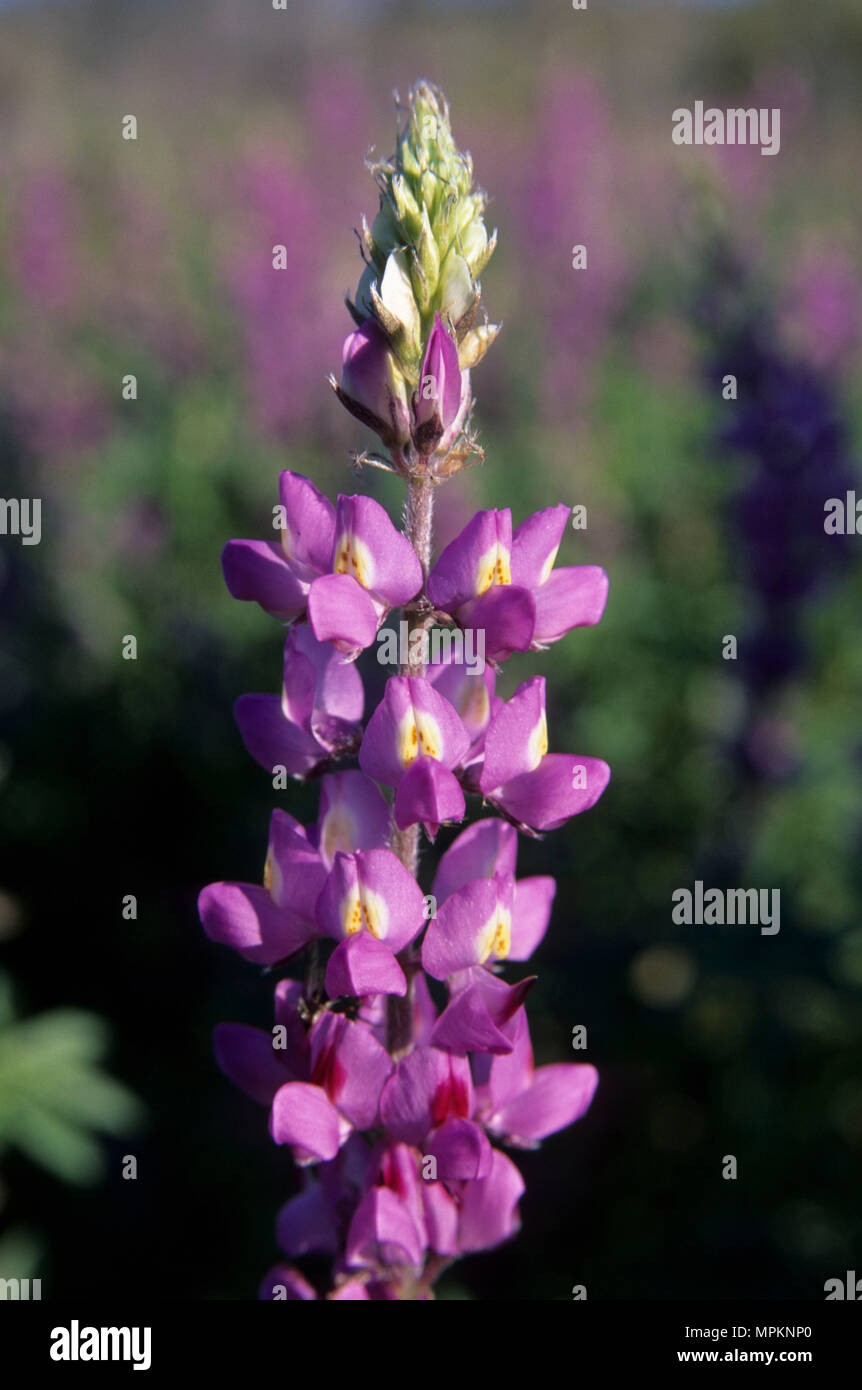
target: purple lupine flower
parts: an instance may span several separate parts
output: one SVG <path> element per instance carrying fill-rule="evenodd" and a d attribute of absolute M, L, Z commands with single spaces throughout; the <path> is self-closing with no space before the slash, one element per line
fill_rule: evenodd
<path fill-rule="evenodd" d="M 527 519 L 513 534 L 509 509 L 480 511 L 430 568 L 432 485 L 457 473 L 475 447 L 464 427 L 471 405 L 469 373 L 497 331 L 472 327 L 481 294 L 476 278 L 491 251 L 469 163 L 454 147 L 442 94 L 420 83 L 394 161 L 378 167 L 382 209 L 362 240 L 368 261 L 357 296 L 359 328 L 347 338 L 340 397 L 392 450 L 391 471 L 407 477 L 406 535 L 370 497 L 340 496 L 335 507 L 307 479 L 286 471 L 280 478 L 279 541 L 231 541 L 222 556 L 228 589 L 287 623 L 281 694 L 241 696 L 235 712 L 248 751 L 263 765 L 305 779 L 321 774 L 319 820 L 306 828 L 284 810 L 273 811 L 263 884 L 220 882 L 202 890 L 198 906 L 206 934 L 258 965 L 291 969 L 303 951 L 304 979 L 285 976 L 276 984 L 273 1034 L 236 1023 L 219 1026 L 213 1043 L 225 1075 L 268 1111 L 271 1136 L 292 1152 L 302 1184 L 278 1214 L 276 1238 L 282 1256 L 259 1286 L 262 1299 L 427 1302 L 439 1270 L 461 1255 L 492 1248 L 517 1233 L 523 1178 L 499 1143 L 529 1149 L 586 1113 L 598 1080 L 592 1065 L 534 1065 L 525 1007 L 536 976 L 518 974 L 548 931 L 556 885 L 547 875 L 516 879 L 517 836 L 554 828 L 598 801 L 610 774 L 603 761 L 548 753 L 544 679 L 527 679 L 506 703 L 496 695 L 494 666 L 472 669 L 449 655 L 428 668 L 409 640 L 407 666 L 390 679 L 362 731 L 366 697 L 356 657 L 371 644 L 389 609 L 402 607 L 409 637 L 442 620 L 482 630 L 492 662 L 557 641 L 573 627 L 600 621 L 608 587 L 598 566 L 554 569 L 569 510 L 553 506 Z M 420 836 L 465 819 L 469 794 L 498 812 L 464 828 L 440 859 L 428 897 L 417 881 Z M 325 1255 L 332 1274 L 323 1286 L 302 1265 Z"/>
<path fill-rule="evenodd" d="M 607 787 L 611 771 L 602 760 L 572 755 L 548 753 L 548 735 L 545 708 L 545 681 L 543 677 L 534 677 L 522 684 L 491 721 L 484 739 L 484 753 L 478 772 L 478 788 L 487 800 L 522 828 L 543 831 L 557 828 L 572 816 L 592 807 Z"/>
<path fill-rule="evenodd" d="M 575 626 L 594 625 L 602 616 L 607 596 L 608 578 L 599 566 L 584 566 L 553 569 L 570 510 L 562 505 L 537 513 L 523 522 L 513 534 L 510 509 L 480 511 L 439 557 L 428 579 L 428 595 L 436 608 L 451 615 L 462 628 L 484 630 L 485 654 L 492 660 L 503 660 L 513 652 L 542 647 L 556 641 Z"/>
<path fill-rule="evenodd" d="M 442 821 L 461 820 L 466 809 L 463 792 L 452 770 L 461 762 L 470 747 L 469 735 L 453 706 L 429 681 L 416 677 L 393 677 L 388 680 L 383 699 L 369 721 L 359 753 L 360 765 L 367 775 L 397 789 L 394 805 L 395 824 L 403 830 L 421 821 L 432 839 Z"/>
<path fill-rule="evenodd" d="M 353 664 L 346 664 L 329 643 L 318 641 L 309 627 L 291 627 L 285 642 L 282 696 L 247 694 L 238 699 L 233 710 L 244 744 L 251 756 L 270 772 L 282 765 L 289 776 L 300 777 L 310 776 L 339 756 L 357 751 L 361 737 L 359 721 L 363 713 L 364 691 L 361 679 Z"/>
<path fill-rule="evenodd" d="M 227 586 L 235 598 L 257 602 L 267 613 L 290 622 L 307 616 L 317 640 L 330 643 L 351 660 L 374 641 L 377 630 L 391 608 L 405 603 L 415 596 L 422 584 L 422 567 L 408 539 L 394 527 L 385 511 L 373 498 L 339 496 L 337 509 L 304 476 L 285 471 L 280 476 L 280 504 L 286 519 L 281 529 L 281 543 L 249 540 L 229 541 L 221 557 Z"/>

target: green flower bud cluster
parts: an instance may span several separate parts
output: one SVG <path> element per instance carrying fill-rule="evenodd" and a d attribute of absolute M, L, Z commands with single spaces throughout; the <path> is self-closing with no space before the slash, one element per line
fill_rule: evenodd
<path fill-rule="evenodd" d="M 472 159 L 457 148 L 451 132 L 448 106 L 442 92 L 423 81 L 411 90 L 404 129 L 399 133 L 396 153 L 390 160 L 369 164 L 380 189 L 380 209 L 370 229 L 363 217 L 361 240 L 366 264 L 351 311 L 359 325 L 370 315 L 380 324 L 406 381 L 416 388 L 424 353 L 438 313 L 457 341 L 461 370 L 477 365 L 500 330 L 498 325 L 477 322 L 482 295 L 478 278 L 495 249 L 496 233 L 489 237 L 483 219 L 487 195 L 473 187 Z"/>

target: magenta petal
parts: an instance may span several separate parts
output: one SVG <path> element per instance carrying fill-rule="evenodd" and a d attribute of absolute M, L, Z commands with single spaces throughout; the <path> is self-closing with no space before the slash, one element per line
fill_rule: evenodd
<path fill-rule="evenodd" d="M 494 1150 L 492 1154 L 492 1167 L 490 1175 L 483 1180 L 469 1183 L 464 1189 L 459 1222 L 459 1248 L 465 1253 L 491 1248 L 515 1234 L 519 1227 L 516 1207 L 524 1191 L 523 1179 L 514 1164 L 501 1152 Z"/>
<path fill-rule="evenodd" d="M 536 876 L 516 881 L 511 926 L 511 944 L 508 958 L 514 961 L 526 961 L 542 940 L 546 932 L 556 891 L 556 881 L 548 876 Z"/>
<path fill-rule="evenodd" d="M 286 639 L 284 656 L 282 705 L 286 716 L 305 730 L 320 739 L 320 731 L 329 721 L 340 721 L 356 725 L 363 715 L 364 691 L 361 676 L 354 665 L 345 661 L 334 650 L 330 643 L 317 641 L 310 626 L 302 625 L 291 628 Z"/>
<path fill-rule="evenodd" d="M 610 779 L 610 769 L 603 760 L 560 754 L 551 754 L 544 757 L 537 768 L 514 779 L 498 789 L 493 798 L 513 819 L 538 831 L 556 829 L 572 816 L 590 809 L 600 798 Z"/>
<path fill-rule="evenodd" d="M 362 495 L 339 496 L 336 522 L 337 546 L 335 564 L 338 569 L 340 554 L 345 555 L 345 563 L 351 563 L 355 577 L 363 587 L 382 599 L 386 607 L 396 607 L 406 603 L 416 595 L 422 586 L 422 567 L 412 545 L 405 535 L 395 527 L 385 509 L 372 498 Z"/>
<path fill-rule="evenodd" d="M 503 661 L 514 652 L 527 651 L 533 641 L 536 621 L 536 605 L 533 595 L 525 588 L 511 585 L 499 586 L 495 585 L 477 598 L 469 601 L 457 610 L 457 620 L 462 629 L 483 633 L 484 653 L 488 661 Z"/>
<path fill-rule="evenodd" d="M 454 1118 L 447 1121 L 435 1131 L 425 1144 L 425 1153 L 436 1158 L 438 1178 L 445 1181 L 465 1180 L 470 1181 L 486 1178 L 491 1173 L 492 1155 L 491 1146 L 483 1130 L 469 1119 Z"/>
<path fill-rule="evenodd" d="M 486 556 L 495 554 L 498 534 L 497 513 L 493 509 L 478 511 L 460 533 L 442 552 L 429 574 L 427 585 L 428 597 L 435 607 L 451 614 L 480 592 L 482 562 Z"/>
<path fill-rule="evenodd" d="M 432 1034 L 432 1042 L 435 1047 L 447 1049 L 458 1057 L 471 1052 L 505 1054 L 512 1051 L 517 1030 L 515 1015 L 532 987 L 535 976 L 511 986 L 481 968 L 470 972 L 473 983 L 453 998 L 438 1020 Z"/>
<path fill-rule="evenodd" d="M 332 1159 L 339 1150 L 344 1128 L 338 1112 L 321 1087 L 304 1082 L 290 1082 L 280 1087 L 273 1100 L 269 1129 L 276 1144 L 289 1144 L 296 1151 L 297 1162 Z"/>
<path fill-rule="evenodd" d="M 260 1104 L 269 1105 L 280 1086 L 293 1079 L 283 1060 L 285 1052 L 276 1052 L 273 1047 L 273 1035 L 248 1026 L 230 1023 L 217 1025 L 213 1033 L 213 1048 L 217 1063 L 226 1076 L 240 1089 Z"/>
<path fill-rule="evenodd" d="M 429 664 L 426 671 L 426 679 L 450 702 L 464 726 L 471 744 L 480 738 L 487 728 L 492 712 L 492 703 L 495 687 L 495 672 L 492 665 L 486 663 L 481 673 L 476 674 L 476 663 L 481 655 L 474 646 L 472 653 L 475 661 L 470 665 L 454 659 L 454 652 L 449 652 L 449 659 Z"/>
<path fill-rule="evenodd" d="M 608 591 L 608 577 L 604 570 L 595 565 L 557 569 L 535 593 L 535 627 L 533 636 L 535 643 L 549 643 L 557 640 L 575 627 L 594 625 L 600 621 L 606 604 Z"/>
<path fill-rule="evenodd" d="M 570 512 L 570 508 L 560 504 L 539 511 L 523 521 L 514 531 L 511 552 L 512 582 L 536 590 L 545 583 L 562 539 Z"/>
<path fill-rule="evenodd" d="M 258 1296 L 259 1300 L 292 1301 L 308 1301 L 317 1299 L 317 1293 L 300 1272 L 288 1265 L 280 1264 L 273 1267 L 264 1278 L 259 1289 Z"/>
<path fill-rule="evenodd" d="M 339 1243 L 332 1202 L 322 1186 L 315 1182 L 283 1206 L 277 1217 L 276 1236 L 279 1247 L 287 1256 L 294 1258 L 310 1253 L 337 1254 Z"/>
<path fill-rule="evenodd" d="M 380 1102 L 380 1115 L 390 1137 L 415 1146 L 421 1145 L 432 1127 L 451 1117 L 468 1118 L 473 1110 L 473 1090 L 469 1064 L 465 1059 L 453 1057 L 438 1047 L 417 1047 L 400 1061 L 384 1087 Z"/>
<path fill-rule="evenodd" d="M 484 818 L 461 832 L 441 858 L 434 880 L 433 891 L 439 903 L 472 880 L 482 878 L 514 876 L 517 852 L 517 832 L 514 826 L 496 818 Z"/>
<path fill-rule="evenodd" d="M 407 991 L 405 976 L 394 955 L 384 943 L 376 940 L 366 932 L 360 932 L 341 942 L 332 953 L 326 968 L 325 987 L 330 1000 L 345 997 L 360 997 L 378 994 L 405 996 Z"/>
<path fill-rule="evenodd" d="M 419 377 L 419 387 L 413 397 L 414 417 L 413 440 L 421 453 L 429 453 L 439 446 L 445 433 L 456 427 L 462 414 L 462 397 L 465 386 L 469 393 L 469 375 L 461 372 L 457 345 L 440 318 L 439 314 L 435 314 L 435 320 L 428 342 Z"/>
<path fill-rule="evenodd" d="M 487 794 L 519 775 L 530 772 L 536 765 L 538 755 L 537 731 L 540 727 L 545 714 L 545 681 L 543 677 L 534 677 L 523 683 L 492 719 L 486 734 L 484 761 L 480 777 L 480 787 Z"/>
<path fill-rule="evenodd" d="M 285 716 L 280 697 L 263 694 L 247 694 L 238 698 L 234 705 L 234 716 L 244 744 L 250 755 L 272 775 L 276 767 L 283 766 L 289 776 L 304 776 L 327 757 L 326 751 L 313 736 L 305 732 Z"/>
<path fill-rule="evenodd" d="M 234 598 L 247 601 L 255 601 L 268 613 L 284 621 L 292 621 L 305 611 L 308 586 L 292 572 L 281 547 L 277 542 L 246 540 L 232 540 L 227 543 L 222 553 L 222 567 L 227 588 Z"/>
<path fill-rule="evenodd" d="M 435 313 L 434 325 L 428 340 L 420 377 L 420 386 L 429 376 L 433 379 L 435 391 L 433 396 L 430 389 L 424 393 L 420 390 L 415 414 L 417 423 L 422 424 L 430 420 L 436 412 L 441 416 L 444 427 L 454 420 L 459 410 L 461 394 L 461 372 L 457 345 L 441 319 L 439 313 Z"/>
<path fill-rule="evenodd" d="M 441 1181 L 429 1180 L 421 1182 L 422 1207 L 429 1248 L 442 1255 L 454 1255 L 458 1253 L 457 1235 L 458 1231 L 458 1205 Z"/>
<path fill-rule="evenodd" d="M 463 792 L 455 775 L 431 757 L 420 757 L 413 762 L 399 784 L 394 805 L 394 822 L 401 830 L 420 822 L 424 825 L 429 836 L 433 840 L 441 823 L 461 820 L 465 813 L 465 801 Z"/>
<path fill-rule="evenodd" d="M 488 1122 L 488 1129 L 507 1138 L 509 1143 L 529 1146 L 579 1120 L 589 1109 L 599 1078 L 595 1068 L 587 1063 L 559 1062 L 552 1066 L 542 1066 L 534 1073 L 529 1087 L 505 1103 Z"/>
<path fill-rule="evenodd" d="M 269 965 L 292 955 L 316 935 L 305 923 L 287 910 L 276 907 L 266 890 L 255 885 L 233 882 L 222 882 L 205 887 L 199 896 L 198 909 L 205 932 L 211 940 L 230 946 L 251 963 Z"/>
<path fill-rule="evenodd" d="M 534 1075 L 533 1056 L 526 1011 L 521 1009 L 516 1016 L 512 1050 L 509 1054 L 493 1056 L 488 1054 L 474 1058 L 474 1071 L 476 1084 L 477 1110 L 483 1118 L 498 1111 L 507 1103 L 529 1088 Z"/>
<path fill-rule="evenodd" d="M 312 1030 L 312 1080 L 324 1087 L 330 1099 L 357 1130 L 368 1130 L 377 1124 L 380 1093 L 394 1066 L 392 1058 L 367 1025 L 330 1013 L 324 1013 Z"/>
<path fill-rule="evenodd" d="M 482 878 L 469 883 L 445 899 L 438 907 L 436 916 L 431 919 L 422 946 L 422 966 L 435 979 L 444 980 L 456 972 L 482 963 L 488 956 L 496 925 L 499 894 L 497 882 L 489 878 Z"/>
<path fill-rule="evenodd" d="M 327 870 L 314 846 L 310 844 L 303 829 L 293 818 L 280 809 L 274 809 L 271 818 L 265 881 L 274 902 L 285 909 L 290 916 L 308 924 L 309 938 L 320 934 L 317 924 L 316 911 L 317 901 L 327 879 Z"/>
<path fill-rule="evenodd" d="M 506 1137 L 510 1143 L 530 1146 L 578 1120 L 588 1109 L 598 1083 L 597 1070 L 589 1064 L 554 1064 L 534 1071 L 531 1086 L 509 1101 L 489 1119 L 488 1126 L 494 1133 Z"/>
<path fill-rule="evenodd" d="M 317 640 L 332 642 L 336 649 L 351 659 L 374 642 L 378 625 L 378 612 L 369 594 L 352 576 L 345 574 L 328 574 L 314 580 L 309 589 L 308 602 L 309 619 Z"/>
<path fill-rule="evenodd" d="M 373 318 L 368 318 L 360 328 L 348 335 L 343 345 L 342 358 L 342 372 L 339 395 L 342 401 L 360 420 L 379 433 L 387 447 L 408 443 L 410 435 L 409 410 L 405 385 L 394 366 L 387 339 Z"/>
<path fill-rule="evenodd" d="M 424 897 L 415 879 L 391 850 L 377 849 L 349 855 L 338 852 L 318 903 L 318 918 L 324 931 L 338 941 L 359 931 L 367 931 L 396 954 L 412 941 L 424 925 Z"/>
<path fill-rule="evenodd" d="M 423 1260 L 425 1241 L 419 1222 L 407 1203 L 401 1200 L 396 1193 L 385 1187 L 373 1187 L 365 1195 L 356 1210 L 348 1234 L 346 1248 L 346 1263 L 352 1267 L 372 1267 L 394 1265 L 419 1267 Z"/>
<path fill-rule="evenodd" d="M 387 680 L 384 696 L 367 725 L 359 755 L 360 767 L 370 777 L 396 787 L 417 757 L 424 755 L 434 758 L 444 767 L 451 769 L 458 765 L 469 749 L 469 737 L 455 709 L 426 679 L 417 677 L 391 677 Z"/>
<path fill-rule="evenodd" d="M 318 821 L 318 843 L 323 861 L 330 867 L 337 851 L 348 853 L 388 846 L 391 817 L 390 809 L 375 784 L 359 770 L 347 770 L 325 776 L 322 780 Z"/>
<path fill-rule="evenodd" d="M 279 483 L 280 501 L 286 512 L 286 527 L 282 534 L 282 547 L 294 570 L 299 576 L 307 580 L 330 570 L 335 536 L 335 510 L 331 502 L 305 476 L 286 470 L 280 474 Z"/>

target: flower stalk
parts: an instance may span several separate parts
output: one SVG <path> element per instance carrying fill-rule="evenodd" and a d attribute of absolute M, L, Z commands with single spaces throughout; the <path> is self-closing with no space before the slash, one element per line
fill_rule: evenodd
<path fill-rule="evenodd" d="M 213 1044 L 224 1073 L 269 1110 L 272 1139 L 290 1148 L 305 1183 L 279 1214 L 276 1237 L 286 1260 L 272 1267 L 260 1290 L 264 1298 L 427 1301 L 439 1274 L 460 1256 L 495 1246 L 516 1233 L 523 1180 L 503 1148 L 530 1148 L 584 1114 L 598 1079 L 591 1064 L 534 1065 L 524 1004 L 535 977 L 507 980 L 504 968 L 530 958 L 548 927 L 555 888 L 552 878 L 515 879 L 518 834 L 536 835 L 595 805 L 610 777 L 602 760 L 549 752 L 543 678 L 526 680 L 507 703 L 495 695 L 496 670 L 513 652 L 542 651 L 572 628 L 600 621 L 608 580 L 597 566 L 554 567 L 569 509 L 551 506 L 513 528 L 509 509 L 480 511 L 434 561 L 432 539 L 434 492 L 482 451 L 472 433 L 471 373 L 499 332 L 480 319 L 480 274 L 495 248 L 483 222 L 485 195 L 473 187 L 472 162 L 455 144 L 443 94 L 422 82 L 410 94 L 393 158 L 372 166 L 381 196 L 377 217 L 360 234 L 365 264 L 351 309 L 357 326 L 345 340 L 336 395 L 353 415 L 376 432 L 383 452 L 356 456 L 406 478 L 403 532 L 369 496 L 339 496 L 335 506 L 307 479 L 286 470 L 280 477 L 280 535 L 278 541 L 231 540 L 222 555 L 228 589 L 287 624 L 281 692 L 240 697 L 234 711 L 247 750 L 273 777 L 320 781 L 318 823 L 304 827 L 283 809 L 273 811 L 263 884 L 209 884 L 198 900 L 204 930 L 254 964 L 293 970 L 276 984 L 273 1036 L 237 1023 L 220 1025 Z M 407 617 L 407 658 L 369 715 L 358 660 L 395 609 Z M 465 821 L 469 796 L 493 813 L 466 825 L 440 859 L 429 896 L 417 882 L 421 831 L 432 845 L 440 828 Z M 437 623 L 452 639 L 447 655 L 428 661 L 424 643 L 410 640 Z M 309 1253 L 332 1257 L 331 1282 L 320 1290 L 301 1268 Z M 468 632 L 489 659 L 478 672 L 463 660 Z M 444 984 L 449 1002 L 438 1010 L 428 979 Z"/>

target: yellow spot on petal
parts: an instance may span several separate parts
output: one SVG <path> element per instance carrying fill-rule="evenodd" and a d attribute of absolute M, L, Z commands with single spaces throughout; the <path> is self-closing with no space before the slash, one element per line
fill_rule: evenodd
<path fill-rule="evenodd" d="M 499 904 L 493 915 L 482 927 L 477 938 L 478 963 L 483 964 L 489 960 L 502 960 L 508 957 L 511 946 L 511 914 Z"/>
<path fill-rule="evenodd" d="M 388 921 L 388 910 L 382 897 L 371 889 L 365 888 L 361 890 L 361 900 L 363 924 L 373 937 L 377 939 L 382 939 L 387 935 Z"/>
<path fill-rule="evenodd" d="M 340 574 L 351 574 L 363 588 L 371 589 L 373 570 L 371 554 L 366 544 L 354 535 L 344 534 L 338 538 L 335 550 L 334 572 Z"/>
<path fill-rule="evenodd" d="M 496 911 L 492 916 L 481 928 L 477 937 L 477 944 L 478 964 L 484 964 L 489 958 L 494 947 L 498 925 L 498 916 Z"/>
<path fill-rule="evenodd" d="M 546 713 L 543 711 L 528 740 L 528 757 L 531 770 L 535 770 L 548 751 L 548 735 Z"/>
<path fill-rule="evenodd" d="M 511 584 L 510 557 L 508 550 L 499 543 L 495 543 L 490 549 L 481 556 L 476 568 L 475 589 L 477 596 L 487 591 L 495 583 L 505 585 Z"/>
<path fill-rule="evenodd" d="M 556 561 L 559 547 L 557 545 L 548 556 L 543 566 L 539 579 L 539 584 L 543 585 L 550 576 Z"/>
<path fill-rule="evenodd" d="M 420 713 L 415 716 L 419 748 L 422 754 L 439 761 L 442 754 L 442 740 L 440 727 L 435 719 L 427 713 Z"/>
<path fill-rule="evenodd" d="M 419 754 L 419 740 L 418 731 L 414 714 L 412 708 L 398 726 L 397 737 L 397 749 L 399 761 L 405 769 L 409 767 Z"/>
<path fill-rule="evenodd" d="M 475 582 L 475 590 L 477 595 L 484 593 L 490 588 L 494 580 L 496 565 L 496 546 L 490 551 L 485 553 L 480 559 L 477 566 Z"/>
<path fill-rule="evenodd" d="M 349 892 L 341 903 L 341 919 L 345 936 L 350 937 L 366 929 L 375 939 L 382 939 L 387 935 L 389 915 L 385 901 L 378 893 L 366 887 L 360 887 Z"/>
<path fill-rule="evenodd" d="M 352 936 L 361 931 L 363 926 L 363 912 L 359 892 L 354 889 L 343 900 L 341 906 L 341 915 L 342 925 L 346 936 Z"/>
<path fill-rule="evenodd" d="M 511 921 L 510 914 L 506 911 L 501 911 L 492 947 L 492 953 L 495 959 L 502 960 L 508 957 L 511 947 Z"/>

